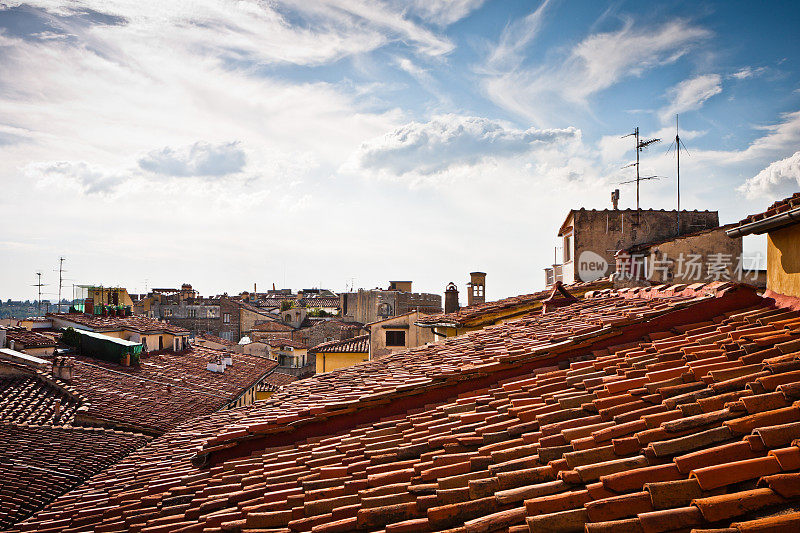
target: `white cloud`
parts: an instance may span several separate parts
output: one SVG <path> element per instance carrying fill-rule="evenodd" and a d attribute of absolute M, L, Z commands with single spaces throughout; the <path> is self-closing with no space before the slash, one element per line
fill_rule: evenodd
<path fill-rule="evenodd" d="M 414 0 L 410 3 L 405 0 L 396 3 L 401 6 L 404 6 L 420 17 L 438 25 L 446 26 L 458 21 L 465 17 L 475 10 L 482 6 L 485 0 Z"/>
<path fill-rule="evenodd" d="M 663 122 L 669 121 L 673 119 L 675 114 L 685 113 L 684 112 L 698 109 L 710 98 L 722 92 L 721 81 L 721 76 L 717 74 L 709 74 L 682 81 L 667 91 L 667 95 L 670 100 L 670 104 L 660 111 L 660 116 Z"/>
<path fill-rule="evenodd" d="M 516 129 L 500 122 L 484 118 L 449 114 L 433 117 L 429 122 L 411 122 L 363 144 L 352 157 L 349 168 L 387 172 L 392 175 L 417 174 L 428 175 L 442 172 L 456 166 L 474 165 L 488 158 L 498 158 L 513 157 L 556 144 L 580 138 L 580 131 L 573 128 L 544 130 L 532 128 L 525 130 Z"/>
<path fill-rule="evenodd" d="M 205 142 L 198 142 L 189 146 L 176 149 L 166 147 L 149 153 L 138 161 L 139 167 L 147 171 L 168 176 L 206 176 L 219 177 L 243 171 L 246 161 L 246 154 L 241 148 L 239 142 L 233 142 L 213 144 Z"/>
<path fill-rule="evenodd" d="M 773 198 L 781 192 L 795 191 L 800 184 L 800 150 L 787 158 L 772 163 L 742 185 L 737 190 L 750 198 L 764 197 Z"/>
<path fill-rule="evenodd" d="M 759 76 L 766 72 L 766 67 L 758 67 L 754 68 L 749 66 L 743 68 L 738 71 L 731 74 L 730 77 L 735 78 L 733 79 L 743 80 Z"/>
<path fill-rule="evenodd" d="M 24 168 L 24 175 L 35 182 L 40 187 L 54 187 L 58 189 L 67 189 L 75 187 L 87 194 L 108 194 L 114 192 L 129 176 L 122 172 L 113 171 L 93 165 L 84 161 L 58 161 L 43 163 L 32 163 Z"/>
<path fill-rule="evenodd" d="M 563 119 L 566 114 L 573 113 L 575 104 L 585 108 L 591 96 L 612 86 L 627 78 L 641 75 L 648 70 L 675 62 L 699 42 L 711 35 L 706 29 L 691 25 L 681 20 L 675 20 L 656 27 L 635 26 L 630 20 L 618 31 L 592 34 L 573 47 L 565 57 L 554 57 L 544 64 L 530 69 L 511 69 L 505 72 L 487 77 L 484 84 L 487 95 L 497 104 L 541 124 L 551 119 Z M 503 48 L 501 43 L 496 50 Z"/>

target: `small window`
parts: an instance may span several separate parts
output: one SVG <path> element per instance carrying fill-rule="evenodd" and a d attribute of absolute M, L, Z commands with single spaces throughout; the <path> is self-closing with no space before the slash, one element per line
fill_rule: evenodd
<path fill-rule="evenodd" d="M 163 310 L 164 312 L 164 316 L 167 317 L 171 317 L 172 315 L 172 309 L 168 308 Z"/>
<path fill-rule="evenodd" d="M 230 323 L 230 313 L 224 313 L 223 316 L 223 323 L 227 323 L 226 324 Z"/>
<path fill-rule="evenodd" d="M 405 346 L 405 331 L 386 331 L 386 346 L 401 346 L 399 347 Z"/>
<path fill-rule="evenodd" d="M 568 262 L 572 260 L 572 235 L 568 235 L 564 237 L 564 249 L 563 247 L 564 263 Z"/>

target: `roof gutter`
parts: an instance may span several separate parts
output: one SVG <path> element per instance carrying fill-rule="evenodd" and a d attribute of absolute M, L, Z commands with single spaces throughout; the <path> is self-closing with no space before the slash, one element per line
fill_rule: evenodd
<path fill-rule="evenodd" d="M 736 227 L 726 231 L 727 235 L 732 238 L 740 237 L 752 234 L 760 234 L 796 223 L 800 222 L 800 207 L 796 207 L 790 210 L 768 218 L 742 225 Z"/>

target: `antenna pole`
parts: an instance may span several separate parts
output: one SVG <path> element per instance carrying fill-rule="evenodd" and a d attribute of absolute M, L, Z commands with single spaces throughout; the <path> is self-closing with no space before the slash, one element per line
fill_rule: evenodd
<path fill-rule="evenodd" d="M 58 300 L 58 313 L 61 313 L 61 296 L 62 286 L 63 276 L 62 278 L 63 270 L 63 263 L 66 258 L 60 257 L 59 260 L 59 277 Z"/>
<path fill-rule="evenodd" d="M 38 277 L 38 283 L 35 285 L 38 289 L 38 299 L 37 303 L 38 315 L 41 316 L 41 287 L 44 285 L 41 283 L 41 279 L 42 273 L 39 271 L 35 273 Z"/>
<path fill-rule="evenodd" d="M 678 114 L 676 114 L 676 139 L 675 137 L 676 144 L 677 166 L 677 218 L 678 226 L 677 230 L 679 236 L 681 233 L 681 219 L 680 196 L 680 140 L 679 135 Z"/>

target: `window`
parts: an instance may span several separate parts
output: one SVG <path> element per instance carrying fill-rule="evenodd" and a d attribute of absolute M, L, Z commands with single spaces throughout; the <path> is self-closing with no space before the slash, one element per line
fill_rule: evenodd
<path fill-rule="evenodd" d="M 206 316 L 209 318 L 218 318 L 219 316 L 219 309 L 217 308 L 207 308 L 206 311 Z"/>
<path fill-rule="evenodd" d="M 223 323 L 228 324 L 230 323 L 230 313 L 224 313 L 223 316 Z"/>
<path fill-rule="evenodd" d="M 405 346 L 405 331 L 394 331 L 386 330 L 386 346 Z"/>
<path fill-rule="evenodd" d="M 482 297 L 484 294 L 484 286 L 479 284 L 476 284 L 472 285 L 473 296 L 478 297 Z"/>
<path fill-rule="evenodd" d="M 164 316 L 165 317 L 171 317 L 172 315 L 172 310 L 171 308 L 167 308 L 163 310 Z"/>
<path fill-rule="evenodd" d="M 564 263 L 568 262 L 572 260 L 572 234 L 564 236 L 564 248 L 563 246 Z"/>
<path fill-rule="evenodd" d="M 193 309 L 188 309 L 188 317 L 191 318 L 196 318 L 197 316 L 197 309 L 191 308 Z"/>

